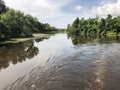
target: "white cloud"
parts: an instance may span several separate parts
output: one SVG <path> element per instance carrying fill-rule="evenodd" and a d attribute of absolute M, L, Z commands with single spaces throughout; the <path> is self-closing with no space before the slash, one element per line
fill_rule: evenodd
<path fill-rule="evenodd" d="M 49 18 L 59 16 L 60 15 L 59 13 L 60 11 L 59 10 L 65 3 L 66 5 L 66 1 L 62 1 L 58 3 L 56 2 L 51 1 L 53 0 L 5 0 L 6 4 L 10 7 L 15 9 L 20 10 L 26 13 L 27 13 L 37 16 L 35 17 L 39 17 L 39 19 Z"/>
<path fill-rule="evenodd" d="M 4 0 L 6 3 L 6 5 L 12 8 L 19 10 L 21 10 L 21 11 L 26 13 L 27 14 L 31 14 L 36 17 L 42 22 L 51 24 L 52 25 L 57 27 L 61 27 L 62 28 L 67 26 L 67 24 L 72 22 L 72 19 L 70 19 L 75 17 L 74 15 L 70 15 L 66 13 L 61 11 L 62 7 L 66 6 L 67 5 L 73 1 L 74 0 L 69 0 L 69 3 L 68 0 Z"/>
<path fill-rule="evenodd" d="M 91 9 L 92 8 L 86 8 L 79 5 L 75 5 L 74 3 L 71 3 L 75 1 L 73 0 L 3 0 L 7 3 L 5 4 L 10 7 L 15 9 L 20 10 L 26 13 L 31 14 L 39 19 L 40 21 L 45 23 L 45 22 L 57 27 L 65 27 L 68 25 L 66 24 L 72 23 L 73 19 L 77 17 L 83 17 L 87 18 L 89 17 L 93 17 L 97 15 L 104 16 L 107 14 L 111 14 L 115 16 L 116 15 L 120 15 L 120 0 L 119 0 L 115 3 L 109 1 L 111 0 L 107 0 L 105 3 L 105 0 L 101 0 L 101 4 L 99 6 L 95 6 Z M 76 10 L 78 11 L 76 12 L 72 12 L 73 9 Z M 67 5 L 67 9 L 64 10 L 64 9 Z M 68 11 L 65 12 L 65 10 L 66 10 L 69 9 Z M 73 6 L 75 7 L 73 7 L 71 6 Z M 71 10 L 70 12 L 70 8 Z M 72 7 L 72 10 L 71 8 Z"/>
<path fill-rule="evenodd" d="M 82 9 L 82 6 L 78 5 L 74 7 L 76 8 L 75 9 L 79 11 Z"/>
<path fill-rule="evenodd" d="M 93 7 L 92 10 L 93 14 L 95 15 L 106 16 L 108 14 L 113 14 L 111 15 L 116 16 L 120 15 L 120 0 L 116 0 L 118 1 L 115 3 L 106 3 L 101 5 L 97 7 Z"/>

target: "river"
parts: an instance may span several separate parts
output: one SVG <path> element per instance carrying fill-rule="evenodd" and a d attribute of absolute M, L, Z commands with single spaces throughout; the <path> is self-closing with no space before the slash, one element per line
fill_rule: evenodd
<path fill-rule="evenodd" d="M 89 37 L 75 36 L 64 34 L 54 34 L 56 35 L 49 37 L 51 38 L 41 40 L 41 39 L 36 40 L 32 40 L 21 43 L 16 44 L 12 44 L 0 45 L 0 90 L 120 90 L 120 39 L 118 38 L 98 37 Z"/>

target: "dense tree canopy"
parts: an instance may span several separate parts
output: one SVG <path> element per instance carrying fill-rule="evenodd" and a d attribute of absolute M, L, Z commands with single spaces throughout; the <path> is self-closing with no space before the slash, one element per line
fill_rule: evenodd
<path fill-rule="evenodd" d="M 92 18 L 86 19 L 82 18 L 80 19 L 77 17 L 70 26 L 70 23 L 67 28 L 68 32 L 68 33 L 77 34 L 92 35 L 96 35 L 94 34 L 101 35 L 105 35 L 109 33 L 111 33 L 117 35 L 119 34 L 120 30 L 120 19 L 119 15 L 118 17 L 111 17 L 113 16 L 109 14 L 106 18 L 101 18 L 97 16 L 96 18 Z"/>
<path fill-rule="evenodd" d="M 0 14 L 3 12 L 5 12 L 7 8 L 5 5 L 4 1 L 2 0 L 0 0 Z"/>
<path fill-rule="evenodd" d="M 24 14 L 23 12 L 16 10 L 15 10 L 8 8 L 6 10 L 6 7 L 3 1 L 1 0 L 0 1 L 0 13 L 1 11 L 0 16 L 0 40 L 2 40 L 11 38 L 26 37 L 32 37 L 32 34 L 35 33 L 45 33 L 51 31 L 58 30 L 54 27 L 51 27 L 50 25 L 46 23 L 47 24 L 44 24 L 40 22 L 39 21 L 37 18 L 33 17 L 32 16 L 28 14 Z"/>

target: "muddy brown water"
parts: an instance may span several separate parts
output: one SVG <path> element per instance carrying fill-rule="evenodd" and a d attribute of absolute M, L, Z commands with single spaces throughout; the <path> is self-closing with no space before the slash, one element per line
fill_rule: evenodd
<path fill-rule="evenodd" d="M 70 37 L 66 34 L 56 34 L 55 36 L 51 36 L 49 39 L 45 39 L 42 41 L 39 40 L 29 41 L 23 43 L 15 44 L 1 45 L 0 48 L 0 90 L 120 90 L 120 42 L 119 38 L 108 38 L 98 37 L 100 38 L 71 36 Z"/>

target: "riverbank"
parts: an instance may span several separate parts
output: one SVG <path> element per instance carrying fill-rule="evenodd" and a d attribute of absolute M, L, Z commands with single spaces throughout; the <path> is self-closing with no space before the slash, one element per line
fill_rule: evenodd
<path fill-rule="evenodd" d="M 116 36 L 120 37 L 120 32 L 117 36 L 115 32 L 107 32 L 106 36 L 111 37 L 118 37 Z"/>
<path fill-rule="evenodd" d="M 22 42 L 36 39 L 38 39 L 42 38 L 40 39 L 45 38 L 49 38 L 51 34 L 45 34 L 39 33 L 41 34 L 33 34 L 33 37 L 31 38 L 11 38 L 11 39 L 6 41 L 0 42 L 0 44 L 5 44 L 14 43 L 18 43 Z"/>

